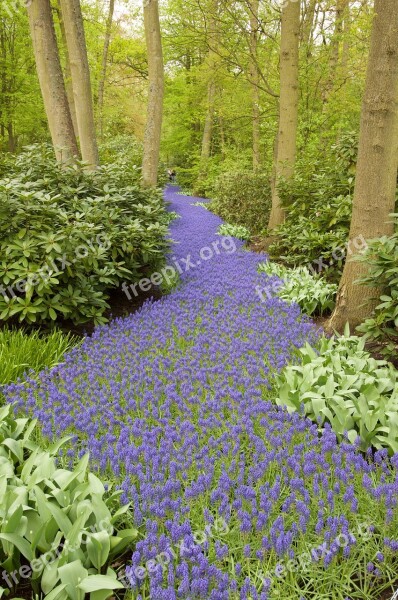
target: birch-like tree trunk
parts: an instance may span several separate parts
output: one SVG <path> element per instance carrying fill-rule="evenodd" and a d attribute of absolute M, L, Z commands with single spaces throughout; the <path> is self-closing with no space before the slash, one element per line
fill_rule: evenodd
<path fill-rule="evenodd" d="M 364 249 L 363 239 L 370 239 L 392 234 L 394 227 L 390 215 L 394 211 L 398 161 L 398 5 L 396 0 L 375 0 L 375 13 L 372 32 L 366 84 L 362 108 L 359 149 L 347 259 L 339 288 L 336 307 L 328 324 L 328 328 L 342 331 L 347 321 L 352 326 L 356 326 L 370 315 L 379 301 L 380 290 L 358 284 L 357 280 L 368 272 L 367 265 L 352 260 Z"/>
<path fill-rule="evenodd" d="M 146 129 L 145 128 L 142 174 L 143 187 L 157 186 L 158 172 L 163 113 L 164 79 L 164 71 L 163 56 L 159 13 L 158 0 L 144 0 L 144 22 L 148 59 L 148 68 L 149 86 Z"/>
<path fill-rule="evenodd" d="M 80 147 L 83 161 L 87 163 L 87 171 L 95 170 L 99 162 L 95 128 L 90 75 L 86 44 L 80 0 L 60 0 L 70 64 L 75 108 Z"/>
<path fill-rule="evenodd" d="M 27 6 L 30 29 L 33 45 L 36 65 L 40 86 L 53 145 L 57 160 L 60 164 L 73 162 L 78 153 L 62 72 L 54 27 L 50 0 L 33 0 Z"/>
<path fill-rule="evenodd" d="M 289 178 L 293 175 L 296 157 L 296 144 L 298 121 L 299 83 L 299 46 L 300 24 L 300 1 L 289 1 L 283 5 L 282 12 L 280 60 L 280 85 L 279 122 L 277 156 L 275 166 L 275 178 L 276 182 L 272 196 L 272 205 L 268 228 L 271 230 L 283 223 L 285 215 L 279 196 L 277 182 L 280 177 Z"/>
<path fill-rule="evenodd" d="M 106 26 L 104 41 L 101 71 L 98 88 L 98 96 L 97 111 L 100 134 L 102 137 L 103 131 L 103 115 L 104 93 L 106 77 L 109 48 L 112 28 L 115 0 L 109 0 L 109 8 Z"/>

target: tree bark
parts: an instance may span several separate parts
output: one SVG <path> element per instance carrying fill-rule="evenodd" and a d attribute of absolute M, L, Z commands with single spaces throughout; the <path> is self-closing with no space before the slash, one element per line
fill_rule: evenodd
<path fill-rule="evenodd" d="M 215 83 L 212 78 L 208 83 L 207 98 L 207 106 L 205 122 L 203 132 L 201 154 L 201 171 L 204 176 L 207 169 L 207 164 L 210 157 L 213 132 L 213 128 L 215 108 L 215 96 L 216 88 Z"/>
<path fill-rule="evenodd" d="M 380 290 L 358 284 L 357 280 L 369 271 L 364 263 L 352 262 L 364 246 L 360 239 L 370 239 L 393 234 L 394 227 L 389 215 L 394 211 L 398 160 L 398 6 L 395 0 L 375 0 L 375 14 L 373 24 L 365 90 L 361 116 L 360 140 L 353 203 L 353 210 L 349 238 L 347 258 L 339 288 L 336 307 L 328 323 L 329 330 L 342 331 L 346 322 L 354 327 L 371 315 L 372 311 L 379 302 Z"/>
<path fill-rule="evenodd" d="M 109 10 L 106 25 L 102 61 L 102 65 L 98 89 L 98 99 L 97 110 L 99 127 L 101 137 L 103 134 L 103 113 L 104 93 L 107 68 L 107 64 L 109 49 L 112 27 L 114 10 L 115 0 L 109 0 Z"/>
<path fill-rule="evenodd" d="M 72 80 L 69 56 L 68 52 L 65 29 L 61 10 L 60 1 L 58 0 L 58 13 L 61 36 L 62 43 L 65 54 L 65 67 L 64 78 L 67 97 L 75 135 L 76 139 L 78 139 L 78 131 L 76 115 L 76 111 L 73 93 Z"/>
<path fill-rule="evenodd" d="M 272 205 L 268 228 L 272 230 L 283 222 L 285 215 L 279 196 L 277 183 L 280 177 L 289 178 L 293 176 L 296 156 L 296 144 L 298 121 L 299 87 L 299 46 L 300 24 L 300 2 L 289 1 L 285 3 L 282 9 L 281 36 L 280 63 L 280 94 L 279 123 L 277 157 L 275 165 L 276 184 L 272 196 Z"/>
<path fill-rule="evenodd" d="M 250 52 L 251 56 L 250 65 L 250 79 L 252 94 L 252 136 L 253 158 L 253 170 L 256 171 L 260 168 L 261 164 L 260 141 L 260 105 L 259 82 L 259 74 L 257 58 L 258 34 L 258 26 L 259 0 L 251 0 L 250 5 Z"/>
<path fill-rule="evenodd" d="M 163 112 L 164 80 L 164 72 L 163 55 L 159 14 L 158 0 L 144 0 L 144 22 L 148 59 L 149 94 L 148 96 L 147 121 L 144 139 L 144 144 L 142 174 L 143 187 L 157 186 L 158 172 Z"/>
<path fill-rule="evenodd" d="M 78 154 L 78 151 L 63 78 L 56 39 L 52 14 L 50 0 L 33 0 L 27 5 L 30 29 L 33 45 L 38 76 L 51 136 L 58 163 L 71 163 Z"/>
<path fill-rule="evenodd" d="M 208 44 L 209 48 L 207 56 L 207 68 L 209 73 L 209 77 L 207 85 L 207 104 L 205 121 L 203 131 L 201 151 L 200 162 L 199 178 L 206 177 L 209 159 L 211 154 L 211 148 L 214 126 L 215 104 L 216 94 L 217 88 L 215 74 L 216 74 L 218 59 L 217 53 L 218 39 L 216 16 L 218 9 L 218 0 L 211 0 L 209 9 L 210 11 L 208 35 Z"/>
<path fill-rule="evenodd" d="M 94 118 L 90 76 L 86 45 L 82 14 L 81 11 L 80 0 L 60 0 L 64 24 L 72 78 L 72 84 L 81 152 L 83 161 L 87 164 L 87 171 L 95 170 L 99 163 Z"/>
<path fill-rule="evenodd" d="M 311 48 L 313 40 L 313 33 L 315 12 L 317 3 L 318 0 L 308 0 L 301 28 L 301 42 L 306 46 L 307 50 L 307 56 L 311 56 Z"/>
<path fill-rule="evenodd" d="M 349 7 L 349 0 L 336 0 L 336 11 L 333 36 L 331 42 L 331 51 L 329 65 L 328 78 L 323 96 L 323 102 L 326 103 L 335 85 L 339 65 L 341 48 L 343 39 L 344 25 Z"/>

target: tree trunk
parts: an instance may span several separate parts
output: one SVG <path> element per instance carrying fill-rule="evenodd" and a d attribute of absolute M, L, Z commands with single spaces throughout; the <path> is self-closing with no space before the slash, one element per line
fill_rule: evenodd
<path fill-rule="evenodd" d="M 101 137 L 103 134 L 103 114 L 104 92 L 106 77 L 108 55 L 111 35 L 113 19 L 115 0 L 109 0 L 109 10 L 106 25 L 102 61 L 102 65 L 98 89 L 98 99 L 97 110 L 99 127 Z"/>
<path fill-rule="evenodd" d="M 209 20 L 209 28 L 207 33 L 208 37 L 208 44 L 209 48 L 207 56 L 207 69 L 209 73 L 209 77 L 207 87 L 207 104 L 205 121 L 203 130 L 199 176 L 200 179 L 206 177 L 208 169 L 208 164 L 211 153 L 211 148 L 214 126 L 215 104 L 216 94 L 217 88 L 215 75 L 217 69 L 218 57 L 215 51 L 218 45 L 218 36 L 216 18 L 218 10 L 218 0 L 211 0 L 209 9 L 210 13 Z"/>
<path fill-rule="evenodd" d="M 253 170 L 256 171 L 260 168 L 261 163 L 260 144 L 260 112 L 259 75 L 257 58 L 258 32 L 259 23 L 258 22 L 259 0 L 251 0 L 250 7 L 250 52 L 251 56 L 250 65 L 250 80 L 252 92 L 252 135 L 253 157 Z"/>
<path fill-rule="evenodd" d="M 51 136 L 57 159 L 59 163 L 67 163 L 72 162 L 78 153 L 61 67 L 53 22 L 50 0 L 34 0 L 27 5 L 29 18 L 30 29 L 33 45 L 38 76 Z"/>
<path fill-rule="evenodd" d="M 10 122 L 7 127 L 8 137 L 8 149 L 10 153 L 15 153 L 17 148 L 17 141 L 14 132 L 13 122 Z"/>
<path fill-rule="evenodd" d="M 328 101 L 329 97 L 333 90 L 336 80 L 339 65 L 341 45 L 343 40 L 344 24 L 346 17 L 346 13 L 349 6 L 349 0 L 336 0 L 336 12 L 333 37 L 331 43 L 331 50 L 328 74 L 328 79 L 323 96 L 323 102 L 325 103 Z"/>
<path fill-rule="evenodd" d="M 65 29 L 61 10 L 60 1 L 58 0 L 58 13 L 61 36 L 62 43 L 65 54 L 65 71 L 64 76 L 66 92 L 71 116 L 75 135 L 76 139 L 78 139 L 78 132 L 76 115 L 76 111 L 73 93 L 72 80 L 69 56 L 68 52 Z"/>
<path fill-rule="evenodd" d="M 284 211 L 279 196 L 277 183 L 280 177 L 289 178 L 293 175 L 296 156 L 296 144 L 298 121 L 299 83 L 299 45 L 300 23 L 300 2 L 290 2 L 284 4 L 282 11 L 280 62 L 280 94 L 279 123 L 277 157 L 275 167 L 276 183 L 272 197 L 272 205 L 268 228 L 272 230 L 284 221 Z"/>
<path fill-rule="evenodd" d="M 375 0 L 375 15 L 373 25 L 366 83 L 361 118 L 360 139 L 353 204 L 353 210 L 349 238 L 347 258 L 339 288 L 336 307 L 328 324 L 329 329 L 342 331 L 346 322 L 354 327 L 371 315 L 372 311 L 379 302 L 380 290 L 355 283 L 359 278 L 367 273 L 368 269 L 365 264 L 351 261 L 363 250 L 362 238 L 370 239 L 393 234 L 394 227 L 389 216 L 394 210 L 398 161 L 398 6 L 395 0 Z"/>
<path fill-rule="evenodd" d="M 160 150 L 163 110 L 164 82 L 164 73 L 163 56 L 159 13 L 158 0 L 144 0 L 144 19 L 145 33 L 148 57 L 149 94 L 148 96 L 147 119 L 144 142 L 142 177 L 144 187 L 156 186 L 157 182 Z"/>
<path fill-rule="evenodd" d="M 80 0 L 60 0 L 64 24 L 72 78 L 72 84 L 81 152 L 83 161 L 87 163 L 87 171 L 95 170 L 98 165 L 98 152 L 95 129 L 90 76 L 83 21 L 80 4 Z"/>
<path fill-rule="evenodd" d="M 212 79 L 208 82 L 207 105 L 207 109 L 202 139 L 201 160 L 201 171 L 203 176 L 207 170 L 207 166 L 211 151 L 211 145 L 213 133 L 213 127 L 215 108 L 215 96 L 216 88 L 214 80 Z"/>
<path fill-rule="evenodd" d="M 311 56 L 311 48 L 313 41 L 313 33 L 315 12 L 317 3 L 317 0 L 309 0 L 307 4 L 301 28 L 301 39 L 302 43 L 306 46 L 307 50 L 307 56 Z"/>

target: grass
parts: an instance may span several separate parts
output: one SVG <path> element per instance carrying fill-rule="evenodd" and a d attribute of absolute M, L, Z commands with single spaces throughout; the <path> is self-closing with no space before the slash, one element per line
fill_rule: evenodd
<path fill-rule="evenodd" d="M 60 363 L 64 354 L 78 344 L 80 340 L 69 334 L 65 334 L 57 330 L 46 334 L 35 331 L 26 332 L 22 330 L 10 329 L 4 329 L 0 331 L 0 385 L 14 382 L 21 378 L 27 373 L 32 370 L 38 372 L 46 367 L 50 368 Z"/>

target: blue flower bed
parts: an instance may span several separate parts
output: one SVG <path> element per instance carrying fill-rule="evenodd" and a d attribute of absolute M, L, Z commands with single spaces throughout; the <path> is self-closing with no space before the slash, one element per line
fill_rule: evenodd
<path fill-rule="evenodd" d="M 273 378 L 305 342 L 316 343 L 317 332 L 310 320 L 302 316 L 297 305 L 288 305 L 273 294 L 275 280 L 257 272 L 258 263 L 266 258 L 244 250 L 240 241 L 216 235 L 220 219 L 200 206 L 192 206 L 192 199 L 176 194 L 175 188 L 166 190 L 166 198 L 182 217 L 171 224 L 175 243 L 168 261 L 181 271 L 183 286 L 158 302 L 147 302 L 139 312 L 100 328 L 56 368 L 43 374 L 25 390 L 17 385 L 8 386 L 8 399 L 40 419 L 45 436 L 54 437 L 75 432 L 75 446 L 69 450 L 71 456 L 90 450 L 92 466 L 113 475 L 134 507 L 134 522 L 141 535 L 126 572 L 134 597 L 141 600 L 208 599 L 212 600 L 293 598 L 380 599 L 380 593 L 396 576 L 398 478 L 396 457 L 390 460 L 384 452 L 366 456 L 348 442 L 339 444 L 329 427 L 320 434 L 317 425 L 297 414 L 290 415 L 273 403 Z"/>

